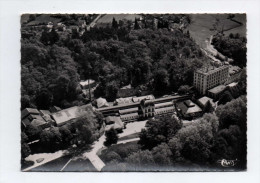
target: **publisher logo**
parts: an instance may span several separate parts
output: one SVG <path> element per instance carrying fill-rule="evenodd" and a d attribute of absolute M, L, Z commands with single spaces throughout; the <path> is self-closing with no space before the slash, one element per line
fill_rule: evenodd
<path fill-rule="evenodd" d="M 235 160 L 231 160 L 221 159 L 223 160 L 218 160 L 218 164 L 219 163 L 222 165 L 220 166 L 227 167 L 232 167 L 236 165 L 238 161 L 237 159 Z"/>

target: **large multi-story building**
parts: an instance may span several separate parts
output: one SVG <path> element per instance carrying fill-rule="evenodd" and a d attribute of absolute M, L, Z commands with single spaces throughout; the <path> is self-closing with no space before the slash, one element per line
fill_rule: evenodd
<path fill-rule="evenodd" d="M 223 65 L 218 67 L 210 66 L 201 68 L 194 72 L 194 79 L 193 84 L 195 88 L 200 92 L 198 93 L 205 95 L 207 91 L 208 90 L 214 87 L 225 83 L 229 75 L 229 65 Z"/>

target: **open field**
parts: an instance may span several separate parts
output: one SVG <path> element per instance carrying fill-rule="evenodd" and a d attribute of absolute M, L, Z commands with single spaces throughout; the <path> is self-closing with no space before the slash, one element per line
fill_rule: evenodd
<path fill-rule="evenodd" d="M 90 172 L 97 171 L 90 161 L 89 159 L 76 159 L 78 160 L 73 160 L 62 170 L 65 172 L 79 171 L 86 172 Z"/>
<path fill-rule="evenodd" d="M 227 19 L 228 15 L 229 14 L 191 14 L 191 23 L 188 27 L 187 29 L 189 30 L 191 36 L 199 46 L 203 47 L 201 48 L 206 48 L 206 44 L 205 40 L 209 39 L 211 35 L 212 35 L 216 34 L 216 30 L 215 32 L 212 25 L 216 23 L 216 19 L 220 19 L 217 27 L 218 30 L 228 30 L 223 32 L 226 34 L 234 33 L 238 33 L 242 36 L 246 36 L 246 16 L 243 14 L 236 14 L 234 18 L 234 20 L 244 23 L 241 25 L 238 23 L 229 19 Z"/>
<path fill-rule="evenodd" d="M 136 17 L 137 18 L 141 17 L 140 15 L 136 14 L 106 14 L 97 21 L 97 25 L 99 23 L 111 23 L 113 18 L 114 17 L 118 22 L 118 20 L 122 20 L 124 19 L 134 21 Z"/>

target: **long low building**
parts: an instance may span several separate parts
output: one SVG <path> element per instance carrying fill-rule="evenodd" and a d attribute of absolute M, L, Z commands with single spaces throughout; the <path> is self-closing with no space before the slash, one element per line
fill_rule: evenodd
<path fill-rule="evenodd" d="M 144 119 L 158 115 L 164 114 L 165 113 L 169 113 L 169 114 L 174 112 L 174 102 L 181 100 L 189 99 L 190 97 L 189 95 L 185 95 L 179 96 L 181 95 L 174 95 L 176 96 L 161 97 L 163 98 L 141 100 L 140 102 L 132 103 L 125 104 L 107 107 L 96 109 L 100 112 L 106 117 L 109 116 L 120 116 L 123 122 L 128 122 L 134 121 L 140 119 Z"/>

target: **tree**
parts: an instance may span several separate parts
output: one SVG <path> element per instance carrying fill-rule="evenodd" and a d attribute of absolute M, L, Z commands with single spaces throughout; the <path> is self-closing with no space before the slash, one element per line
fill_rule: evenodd
<path fill-rule="evenodd" d="M 30 14 L 29 17 L 28 22 L 34 21 L 36 19 L 36 15 L 34 14 Z"/>
<path fill-rule="evenodd" d="M 31 151 L 29 145 L 27 144 L 28 138 L 28 137 L 23 131 L 21 134 L 21 156 L 23 161 L 24 159 L 25 158 L 30 155 Z"/>
<path fill-rule="evenodd" d="M 30 107 L 30 97 L 28 95 L 25 95 L 21 96 L 21 110 L 25 109 L 26 108 Z"/>
<path fill-rule="evenodd" d="M 178 90 L 178 93 L 181 94 L 187 94 L 189 90 L 190 86 L 186 85 L 181 85 Z"/>
<path fill-rule="evenodd" d="M 229 91 L 225 91 L 220 97 L 218 104 L 219 105 L 223 104 L 223 105 L 227 103 L 228 102 L 230 102 L 233 98 L 233 97 Z"/>
<path fill-rule="evenodd" d="M 246 68 L 243 68 L 243 70 L 241 72 L 240 78 L 238 84 L 239 90 L 239 94 L 242 95 L 246 95 L 247 93 L 247 77 Z"/>
<path fill-rule="evenodd" d="M 113 16 L 112 23 L 112 27 L 115 29 L 119 28 L 118 27 L 118 23 Z"/>
<path fill-rule="evenodd" d="M 107 164 L 108 163 L 112 161 L 116 161 L 118 164 L 121 160 L 122 162 L 122 159 L 119 154 L 113 151 L 111 151 L 107 153 L 104 155 L 104 160 Z"/>
<path fill-rule="evenodd" d="M 80 130 L 80 136 L 83 142 L 81 143 L 86 144 L 91 144 L 94 140 L 92 133 L 92 132 L 88 126 L 85 125 L 84 124 Z"/>
<path fill-rule="evenodd" d="M 63 145 L 66 146 L 70 144 L 70 141 L 73 137 L 73 135 L 70 130 L 68 125 L 64 125 L 60 127 L 59 130 L 59 131 L 61 135 Z"/>
<path fill-rule="evenodd" d="M 49 34 L 49 41 L 51 45 L 52 45 L 58 41 L 59 39 L 59 34 L 55 31 L 54 27 L 51 32 Z"/>
<path fill-rule="evenodd" d="M 152 151 L 154 162 L 157 164 L 155 165 L 166 167 L 171 165 L 172 163 L 172 154 L 171 150 L 167 144 L 165 143 L 163 143 L 153 148 Z"/>
<path fill-rule="evenodd" d="M 169 116 L 165 116 L 158 118 L 149 120 L 147 123 L 147 128 L 142 130 L 140 134 L 140 139 L 139 144 L 141 144 L 143 149 L 151 149 L 159 144 L 165 142 L 166 144 L 169 140 L 171 138 L 176 134 L 179 129 L 181 129 L 182 125 L 181 121 L 177 120 L 179 119 L 168 117 Z"/>
<path fill-rule="evenodd" d="M 130 154 L 126 159 L 126 161 L 129 165 L 130 170 L 141 171 L 148 170 L 152 170 L 154 167 L 154 163 L 153 156 L 151 152 L 152 151 L 146 150 L 144 151 L 140 151 Z"/>
<path fill-rule="evenodd" d="M 25 131 L 26 134 L 29 138 L 31 140 L 38 138 L 39 135 L 42 130 L 41 127 L 38 127 L 34 125 L 30 124 L 26 126 Z"/>
<path fill-rule="evenodd" d="M 156 95 L 162 95 L 166 93 L 168 89 L 169 83 L 169 75 L 167 71 L 168 70 L 162 69 L 158 70 L 154 75 L 154 90 Z"/>
<path fill-rule="evenodd" d="M 191 52 L 190 48 L 185 46 L 182 50 L 183 55 L 187 58 L 190 56 Z"/>
<path fill-rule="evenodd" d="M 106 84 L 106 89 L 105 91 L 107 100 L 110 101 L 114 101 L 116 99 L 119 88 L 117 83 L 116 81 L 112 81 Z"/>
<path fill-rule="evenodd" d="M 183 162 L 186 160 L 193 161 L 191 162 L 201 164 L 211 162 L 212 154 L 211 150 L 213 146 L 213 138 L 216 134 L 218 130 L 218 119 L 215 114 L 204 114 L 204 116 L 195 123 L 185 127 L 179 130 L 173 138 L 169 141 L 168 145 L 172 152 L 172 157 L 173 162 Z"/>
<path fill-rule="evenodd" d="M 214 109 L 210 100 L 208 100 L 205 105 L 203 111 L 206 113 L 211 113 L 215 110 Z"/>
<path fill-rule="evenodd" d="M 104 143 L 105 146 L 109 146 L 113 144 L 116 144 L 118 139 L 117 131 L 113 128 L 111 128 L 111 129 L 105 132 L 106 140 Z"/>
<path fill-rule="evenodd" d="M 29 156 L 31 152 L 29 145 L 26 143 L 22 143 L 21 146 L 21 155 L 23 161 L 27 156 Z"/>
<path fill-rule="evenodd" d="M 41 109 L 50 109 L 48 108 L 53 105 L 52 104 L 53 97 L 50 92 L 46 89 L 43 89 L 36 95 L 36 99 L 35 99 L 37 107 Z"/>
<path fill-rule="evenodd" d="M 53 126 L 48 129 L 45 129 L 41 132 L 40 137 L 40 142 L 48 153 L 48 151 L 52 152 L 61 148 L 62 142 L 62 137 L 58 127 L 53 127 Z"/>
<path fill-rule="evenodd" d="M 220 124 L 220 129 L 227 128 L 231 125 L 237 125 L 245 132 L 246 132 L 247 126 L 246 124 L 247 120 L 247 105 L 246 96 L 241 96 L 240 98 L 234 99 L 228 103 L 227 104 L 218 106 L 217 110 L 216 111 L 216 115 L 218 116 Z"/>
<path fill-rule="evenodd" d="M 136 18 L 135 17 L 134 28 L 136 30 L 140 28 L 138 22 Z"/>

